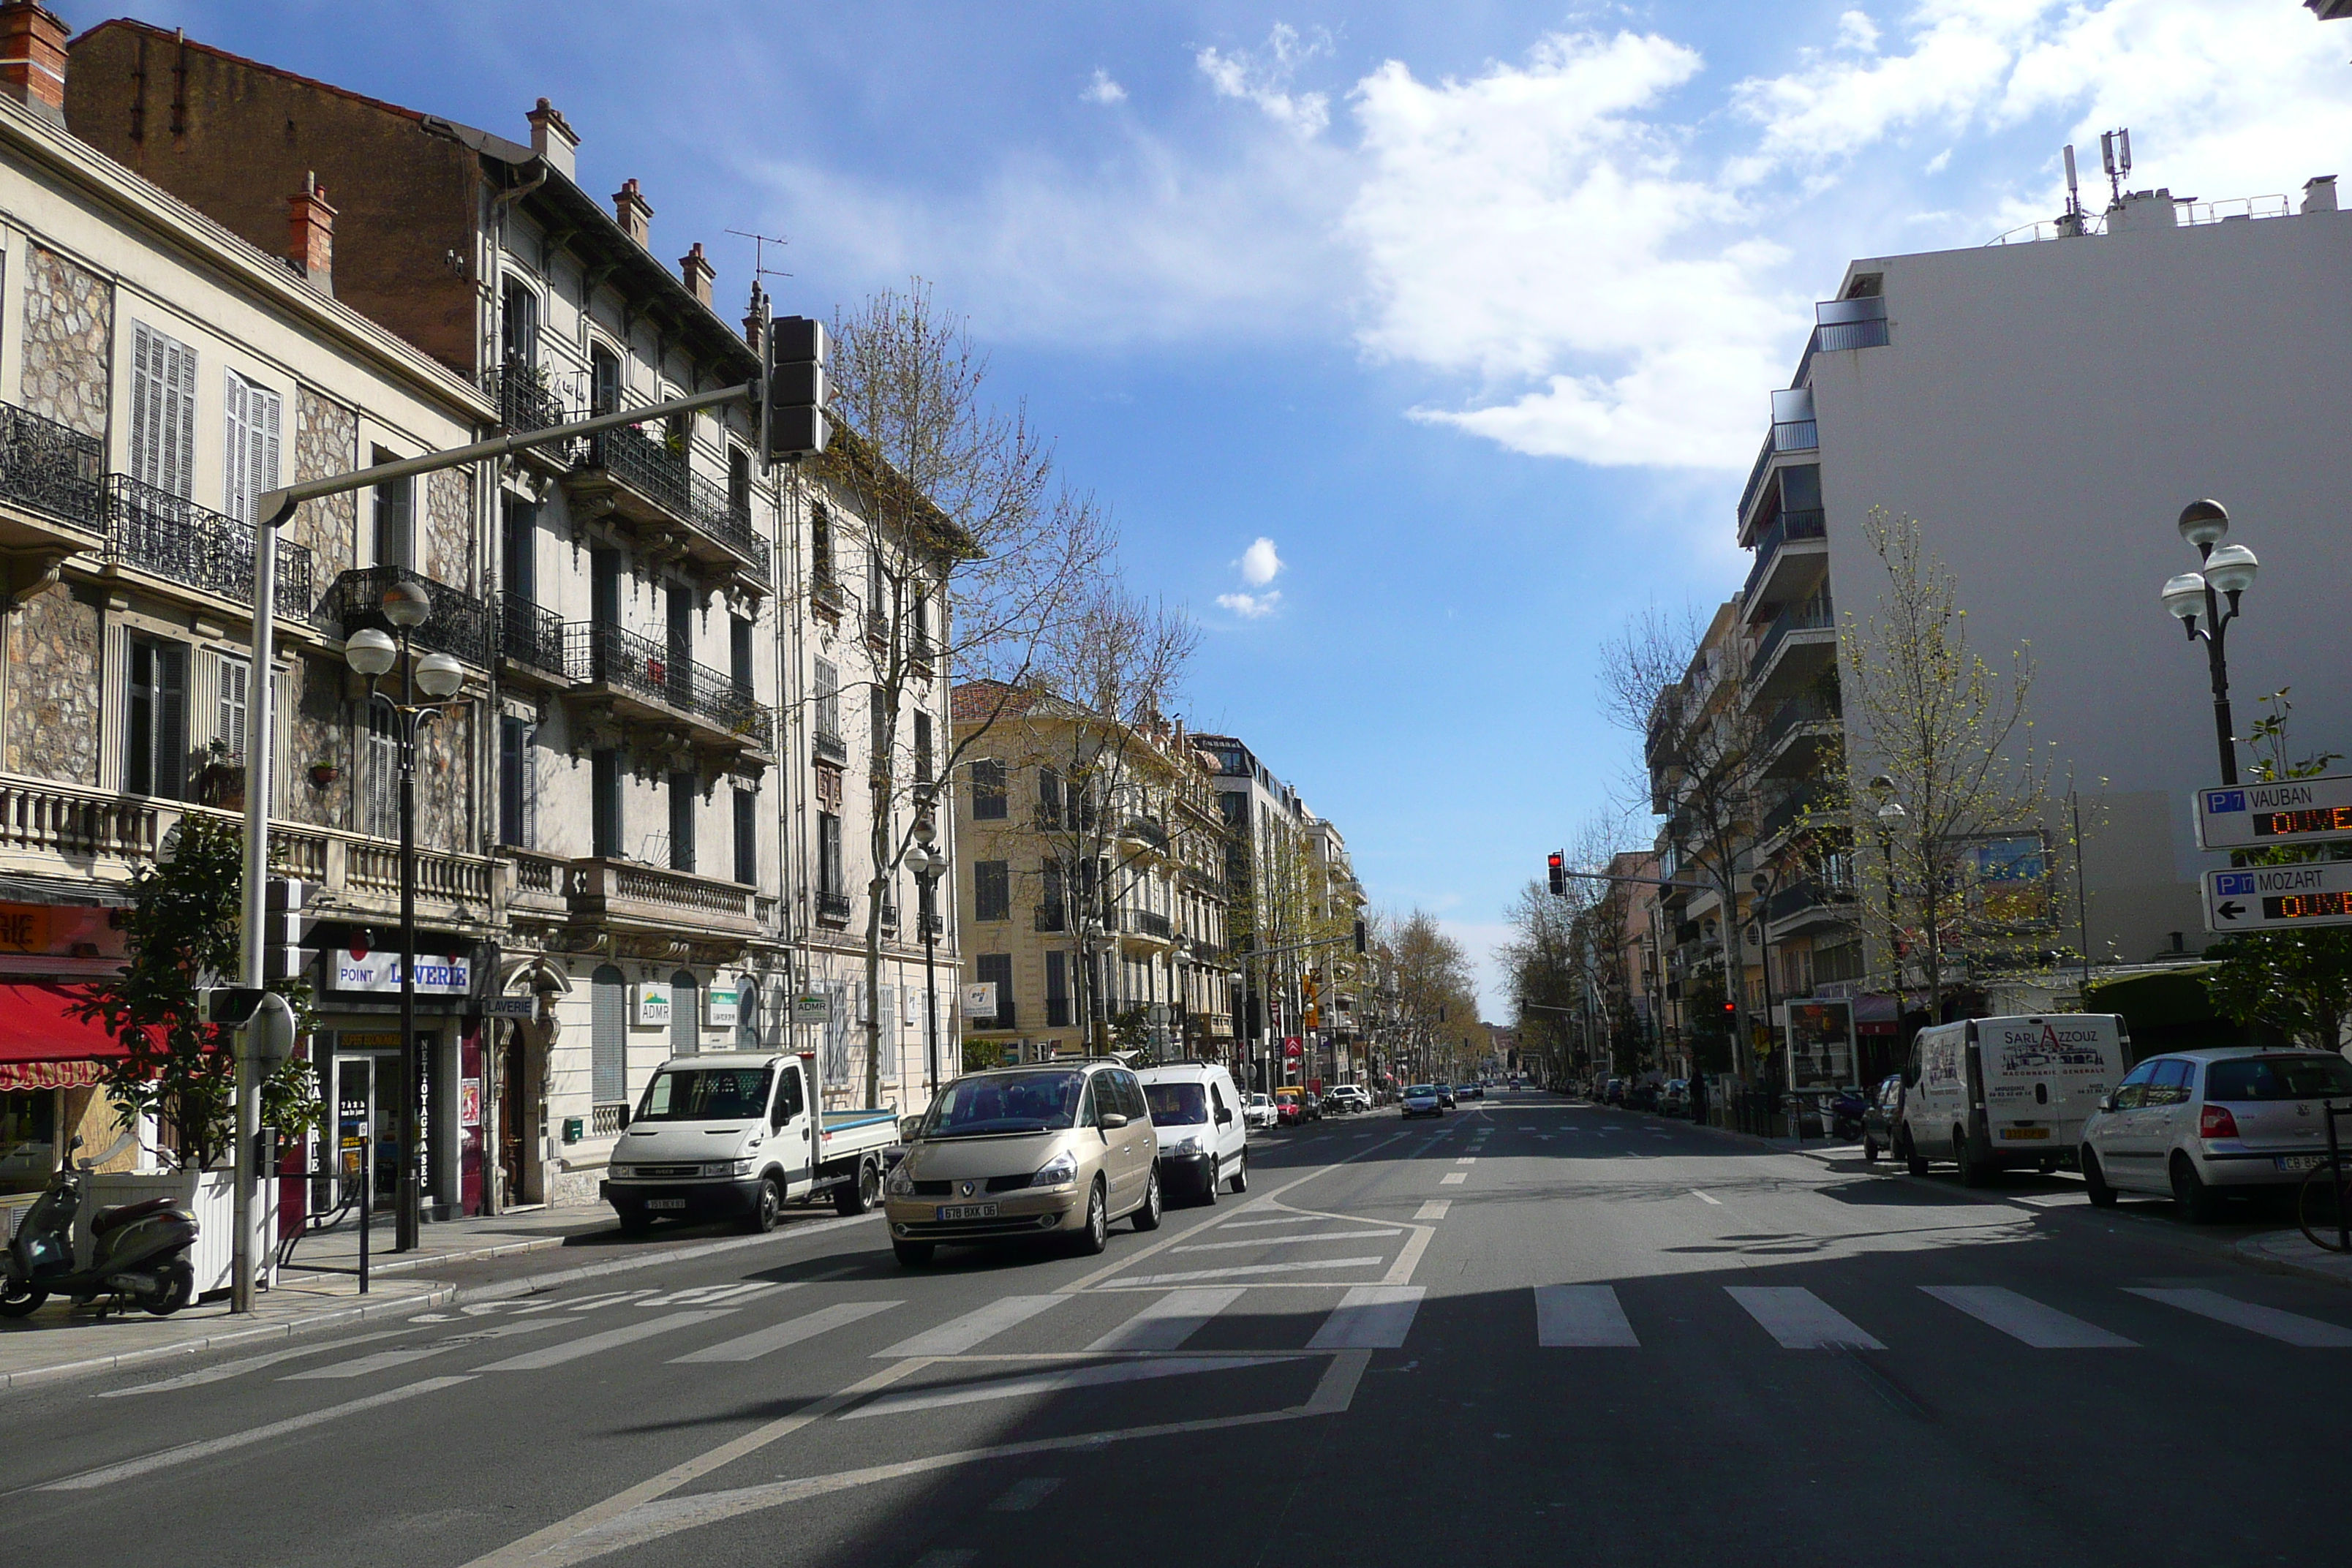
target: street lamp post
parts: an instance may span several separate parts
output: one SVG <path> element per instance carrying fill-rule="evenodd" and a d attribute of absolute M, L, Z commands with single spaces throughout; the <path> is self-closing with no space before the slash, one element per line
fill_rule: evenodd
<path fill-rule="evenodd" d="M 1777 879 L 1774 873 L 1760 870 L 1750 877 L 1750 886 L 1755 896 L 1756 932 L 1761 963 L 1764 1027 L 1769 1043 L 1773 1026 L 1773 1005 L 1769 933 L 1769 900 Z M 1799 1143 L 1802 1142 L 1801 1110 L 1799 1104 L 1793 1048 L 1784 1050 L 1784 1072 L 1787 1083 L 1791 1135 Z"/>
<path fill-rule="evenodd" d="M 385 589 L 379 607 L 396 637 L 373 628 L 355 630 L 346 641 L 346 660 L 368 683 L 370 702 L 382 701 L 394 716 L 399 761 L 401 1058 L 405 1077 L 398 1134 L 399 1184 L 396 1195 L 395 1252 L 413 1250 L 419 1245 L 423 1202 L 419 1149 L 422 1129 L 424 1074 L 415 1032 L 414 973 L 415 943 L 415 752 L 421 725 L 439 712 L 463 684 L 463 671 L 455 658 L 440 651 L 412 658 L 412 633 L 430 616 L 431 602 L 425 589 L 414 581 L 398 580 Z M 403 697 L 397 700 L 379 689 L 378 681 L 397 664 L 403 669 Z M 373 1181 L 372 1153 L 363 1164 L 362 1181 Z"/>
<path fill-rule="evenodd" d="M 1887 937 L 1898 1033 L 1903 1008 L 1903 978 L 1902 957 L 1898 950 L 1898 938 L 1894 840 L 1908 813 L 1900 802 L 1892 798 L 1895 782 L 1889 774 L 1875 775 L 1869 787 L 1881 802 L 1875 810 L 1886 879 L 1886 899 Z"/>
<path fill-rule="evenodd" d="M 2253 584 L 2260 565 L 2254 552 L 2242 544 L 2222 544 L 2230 527 L 2227 511 L 2217 500 L 2200 500 L 2183 510 L 2177 523 L 2181 537 L 2200 550 L 2203 570 L 2177 574 L 2166 582 L 2160 595 L 2166 609 L 2182 622 L 2189 639 L 2206 642 L 2222 784 L 2234 785 L 2238 781 L 2234 735 L 2229 699 L 2225 638 L 2227 627 L 2239 616 L 2241 595 Z"/>
<path fill-rule="evenodd" d="M 925 966 L 927 1097 L 937 1097 L 940 1066 L 938 1044 L 938 1010 L 936 1006 L 934 895 L 936 885 L 950 863 L 946 854 L 934 847 L 935 826 L 928 809 L 918 819 L 916 827 L 917 842 L 906 855 L 906 864 L 917 878 Z"/>

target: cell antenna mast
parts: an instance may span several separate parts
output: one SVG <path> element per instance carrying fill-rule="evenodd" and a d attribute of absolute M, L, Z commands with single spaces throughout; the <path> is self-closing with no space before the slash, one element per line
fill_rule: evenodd
<path fill-rule="evenodd" d="M 2120 202 L 2122 182 L 2128 176 L 2132 167 L 2131 150 L 2127 127 L 2101 133 L 2101 145 L 2104 169 L 2111 183 L 2111 194 L 2115 202 Z"/>
<path fill-rule="evenodd" d="M 2080 201 L 2074 147 L 2067 143 L 2062 151 L 2067 190 L 2066 206 L 2059 226 L 2062 234 L 2079 237 L 2085 233 L 2084 217 Z"/>
<path fill-rule="evenodd" d="M 790 242 L 782 237 L 769 237 L 751 231 L 729 229 L 724 232 L 739 237 L 753 238 L 755 245 L 755 277 L 768 276 L 789 278 L 794 275 L 782 270 L 767 268 L 764 264 L 764 245 L 770 243 L 777 244 L 781 248 Z"/>

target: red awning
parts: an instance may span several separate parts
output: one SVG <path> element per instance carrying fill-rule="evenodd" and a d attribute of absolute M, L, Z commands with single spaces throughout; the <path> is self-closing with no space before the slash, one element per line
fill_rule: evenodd
<path fill-rule="evenodd" d="M 74 1017 L 68 1010 L 79 988 L 45 982 L 0 983 L 0 1090 L 83 1087 L 98 1082 L 99 1059 L 125 1055 L 123 1047 L 99 1024 Z"/>

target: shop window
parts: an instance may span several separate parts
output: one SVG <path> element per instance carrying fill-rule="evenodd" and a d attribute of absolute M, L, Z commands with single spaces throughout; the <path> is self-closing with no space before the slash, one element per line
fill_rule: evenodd
<path fill-rule="evenodd" d="M 698 980 L 693 973 L 680 969 L 670 977 L 671 1001 L 670 1030 L 672 1054 L 680 1056 L 698 1054 L 700 1043 L 699 1023 L 700 1003 Z"/>

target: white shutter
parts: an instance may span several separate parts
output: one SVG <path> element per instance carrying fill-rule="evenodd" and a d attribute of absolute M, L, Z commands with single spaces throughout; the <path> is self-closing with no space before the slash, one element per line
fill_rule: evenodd
<path fill-rule="evenodd" d="M 254 521 L 259 498 L 278 486 L 282 397 L 231 371 L 225 373 L 225 444 L 224 510 L 241 521 Z"/>
<path fill-rule="evenodd" d="M 134 479 L 179 497 L 188 497 L 193 492 L 196 356 L 194 350 L 142 323 L 134 329 L 131 475 Z"/>
<path fill-rule="evenodd" d="M 224 743 L 229 759 L 242 760 L 247 752 L 250 666 L 247 661 L 215 655 L 214 672 L 215 715 L 214 737 Z"/>

